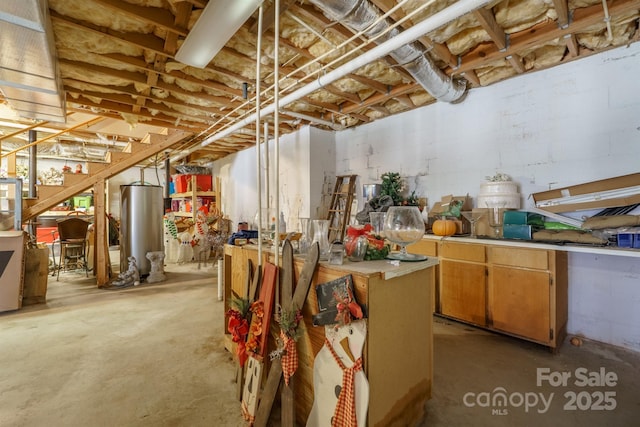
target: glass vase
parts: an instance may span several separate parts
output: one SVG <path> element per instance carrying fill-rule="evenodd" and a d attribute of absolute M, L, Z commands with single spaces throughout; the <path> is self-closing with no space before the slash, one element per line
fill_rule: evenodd
<path fill-rule="evenodd" d="M 301 254 L 306 254 L 311 246 L 311 240 L 309 230 L 310 218 L 299 218 L 300 224 L 300 231 L 302 235 L 298 241 L 298 252 Z"/>
<path fill-rule="evenodd" d="M 330 246 L 328 239 L 329 220 L 312 220 L 314 233 L 312 243 L 318 242 L 319 248 L 320 260 L 324 261 L 328 261 L 329 258 Z"/>
<path fill-rule="evenodd" d="M 262 240 L 266 242 L 272 242 L 275 237 L 276 222 L 278 221 L 276 210 L 272 208 L 262 208 L 260 212 L 261 213 L 260 218 L 257 210 L 254 218 L 254 222 L 256 229 L 260 230 L 262 236 Z"/>

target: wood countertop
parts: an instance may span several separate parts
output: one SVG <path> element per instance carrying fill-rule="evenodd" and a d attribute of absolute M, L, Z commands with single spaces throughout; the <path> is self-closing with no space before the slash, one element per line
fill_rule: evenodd
<path fill-rule="evenodd" d="M 428 257 L 425 261 L 413 262 L 399 262 L 392 260 L 379 260 L 355 262 L 351 262 L 345 258 L 343 264 L 339 265 L 330 263 L 326 261 L 320 261 L 319 264 L 331 270 L 342 271 L 346 274 L 351 273 L 355 273 L 367 276 L 375 276 L 379 275 L 383 280 L 387 280 L 405 275 L 431 267 L 438 265 L 439 261 L 437 257 Z M 245 249 L 258 251 L 258 245 L 247 244 L 242 247 Z M 273 253 L 273 248 L 263 248 L 263 253 Z M 297 254 L 293 257 L 298 260 L 304 259 L 304 255 Z"/>
<path fill-rule="evenodd" d="M 545 242 L 541 242 L 525 240 L 484 238 L 480 237 L 476 238 L 471 238 L 463 236 L 438 236 L 431 234 L 425 234 L 423 239 L 441 241 L 449 240 L 458 242 L 517 247 L 530 248 L 535 248 L 568 252 L 630 257 L 640 258 L 640 250 L 634 249 L 615 247 L 607 247 L 591 245 L 584 245 L 568 243 L 560 243 L 556 244 Z"/>
<path fill-rule="evenodd" d="M 323 262 L 319 264 L 335 270 L 342 270 L 346 273 L 356 273 L 371 276 L 380 274 L 383 280 L 388 280 L 394 278 L 403 276 L 413 272 L 422 270 L 439 264 L 438 257 L 428 257 L 426 261 L 412 262 L 400 262 L 396 265 L 393 260 L 380 260 L 356 262 L 351 262 L 347 260 L 341 265 L 336 265 Z"/>

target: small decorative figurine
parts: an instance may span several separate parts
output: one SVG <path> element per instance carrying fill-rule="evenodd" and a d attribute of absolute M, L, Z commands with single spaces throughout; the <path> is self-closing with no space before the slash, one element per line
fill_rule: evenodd
<path fill-rule="evenodd" d="M 164 263 L 163 263 L 165 256 L 164 252 L 160 251 L 147 252 L 146 257 L 151 263 L 151 268 L 150 273 L 146 280 L 148 284 L 149 283 L 160 282 L 165 280 L 164 269 Z"/>
<path fill-rule="evenodd" d="M 205 268 L 210 254 L 211 248 L 210 239 L 208 238 L 209 230 L 207 225 L 205 213 L 200 208 L 196 214 L 196 220 L 194 225 L 193 246 L 194 259 L 198 260 L 198 270 L 200 267 L 203 261 Z"/>
<path fill-rule="evenodd" d="M 175 221 L 175 214 L 172 212 L 167 212 L 163 218 L 164 226 L 165 259 L 169 263 L 175 263 L 177 260 L 180 243 L 178 236 L 178 230 Z"/>
<path fill-rule="evenodd" d="M 180 244 L 178 250 L 178 256 L 176 262 L 179 264 L 190 262 L 193 258 L 192 237 L 190 233 L 186 231 L 179 234 L 178 237 Z"/>
<path fill-rule="evenodd" d="M 117 287 L 136 286 L 140 284 L 140 276 L 135 257 L 131 256 L 128 259 L 129 263 L 127 271 L 119 273 L 118 278 L 113 281 L 111 285 Z"/>

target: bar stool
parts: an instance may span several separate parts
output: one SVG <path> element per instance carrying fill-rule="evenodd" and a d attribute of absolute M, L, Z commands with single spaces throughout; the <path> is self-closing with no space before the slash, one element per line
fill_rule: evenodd
<path fill-rule="evenodd" d="M 88 271 L 86 259 L 87 237 L 87 233 L 90 223 L 83 219 L 76 217 L 68 217 L 57 221 L 60 249 L 60 253 L 59 264 L 57 270 L 57 281 L 59 277 L 60 270 L 79 269 L 84 269 L 88 278 Z"/>

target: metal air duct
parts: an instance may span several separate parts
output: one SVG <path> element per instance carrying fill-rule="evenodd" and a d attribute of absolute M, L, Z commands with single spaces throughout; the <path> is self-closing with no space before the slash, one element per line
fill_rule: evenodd
<path fill-rule="evenodd" d="M 281 98 L 279 108 L 286 106 L 341 78 L 407 44 L 417 39 L 422 35 L 434 30 L 456 19 L 481 7 L 485 7 L 492 0 L 461 0 L 425 19 L 403 32 L 397 37 L 386 41 L 348 62 L 320 76 L 314 81 Z M 231 126 L 208 137 L 198 145 L 193 146 L 187 150 L 183 150 L 171 159 L 175 162 L 183 158 L 199 149 L 234 133 L 241 131 L 248 125 L 255 123 L 257 113 L 253 113 L 247 117 L 237 121 Z M 260 109 L 260 114 L 265 117 L 273 113 L 276 108 L 275 103 Z"/>
<path fill-rule="evenodd" d="M 2 39 L 0 46 L 0 88 L 11 107 L 22 117 L 50 121 L 65 122 L 66 110 L 64 93 L 56 59 L 56 49 L 46 0 L 1 0 L 0 5 L 0 32 Z"/>
<path fill-rule="evenodd" d="M 436 99 L 440 101 L 453 102 L 460 100 L 464 96 L 466 89 L 466 84 L 464 80 L 454 81 L 444 74 L 427 54 L 423 53 L 423 49 L 416 41 L 397 48 L 388 54 L 410 73 L 419 84 Z M 399 35 L 401 31 L 396 28 L 391 28 L 391 23 L 387 20 L 380 20 L 382 15 L 379 9 L 367 0 L 310 0 L 310 2 L 323 11 L 328 18 L 347 26 L 356 31 L 363 32 L 370 38 L 382 35 L 375 41 L 378 45 Z"/>

